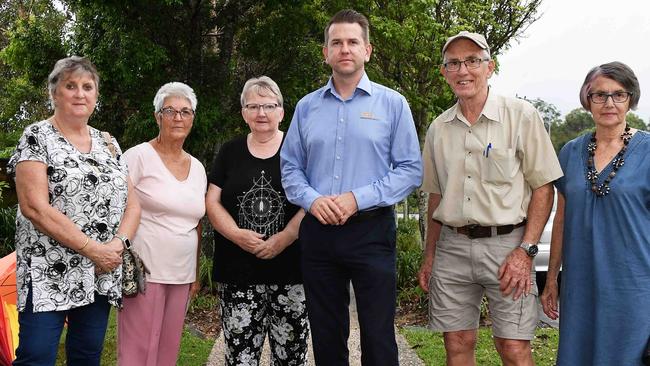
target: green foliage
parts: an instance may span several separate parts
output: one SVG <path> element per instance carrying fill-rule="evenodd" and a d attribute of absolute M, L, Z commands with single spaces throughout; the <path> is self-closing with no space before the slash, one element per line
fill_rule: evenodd
<path fill-rule="evenodd" d="M 419 357 L 424 361 L 425 365 L 446 365 L 445 352 L 443 338 L 441 333 L 434 333 L 426 329 L 420 328 L 402 328 L 400 331 L 405 337 L 410 345 L 416 352 Z M 557 349 L 559 338 L 559 330 L 551 328 L 538 328 L 535 337 L 531 343 L 534 362 L 537 366 L 555 365 Z M 503 364 L 494 347 L 494 342 L 492 336 L 491 328 L 480 327 L 478 334 L 478 340 L 476 350 L 476 365 L 492 365 L 497 366 Z"/>
<path fill-rule="evenodd" d="M 3 257 L 15 250 L 14 238 L 15 236 L 15 226 L 16 212 L 17 206 L 11 207 L 0 207 L 0 257 Z M 1 184 L 6 182 L 0 182 Z"/>
<path fill-rule="evenodd" d="M 419 232 L 419 225 L 417 220 L 404 219 L 400 219 L 398 223 L 397 232 L 397 280 L 398 304 L 404 302 L 417 304 L 421 307 L 426 305 L 426 295 L 423 290 L 419 287 L 417 276 L 422 258 L 422 250 Z"/>
<path fill-rule="evenodd" d="M 190 312 L 194 312 L 211 311 L 219 306 L 219 298 L 215 294 L 211 293 L 200 293 L 190 302 Z M 219 321 L 216 318 L 215 321 Z"/>
<path fill-rule="evenodd" d="M 1 27 L 7 30 L 2 41 L 3 47 L 0 53 L 0 109 L 0 142 L 4 144 L 3 149 L 15 145 L 18 137 L 16 133 L 29 123 L 44 118 L 49 112 L 46 84 L 47 77 L 54 62 L 65 55 L 63 43 L 63 27 L 65 23 L 65 16 L 54 8 L 51 1 L 36 0 L 27 8 L 20 2 L 14 2 L 9 6 L 0 9 Z"/>
<path fill-rule="evenodd" d="M 214 293 L 216 290 L 216 282 L 213 282 L 212 277 L 212 268 L 213 266 L 212 259 L 203 254 L 202 254 L 199 260 L 199 277 L 202 289 L 204 289 L 210 293 Z"/>
<path fill-rule="evenodd" d="M 16 206 L 10 207 L 3 207 L 3 200 L 4 202 L 2 191 L 9 188 L 9 184 L 4 181 L 0 181 L 0 258 L 5 256 L 15 250 L 14 240 L 15 230 Z"/>
<path fill-rule="evenodd" d="M 191 332 L 184 330 L 183 332 L 177 365 L 202 365 L 206 364 L 215 340 L 207 339 L 203 339 L 192 334 Z M 112 309 L 110 314 L 100 365 L 117 365 L 117 310 Z M 61 366 L 66 365 L 65 348 L 65 338 L 66 328 L 65 328 L 59 344 L 56 365 Z"/>

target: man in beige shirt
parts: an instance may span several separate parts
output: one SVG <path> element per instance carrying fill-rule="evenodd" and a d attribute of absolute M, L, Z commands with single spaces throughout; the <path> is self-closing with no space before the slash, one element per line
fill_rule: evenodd
<path fill-rule="evenodd" d="M 488 80 L 496 68 L 483 35 L 463 31 L 447 40 L 443 48 L 443 64 L 441 71 L 459 101 L 433 121 L 427 132 L 423 154 L 424 174 L 423 190 L 429 192 L 428 225 L 425 254 L 419 274 L 421 288 L 429 292 L 431 329 L 443 332 L 448 365 L 473 365 L 481 299 L 485 293 L 488 297 L 495 344 L 504 365 L 533 365 L 530 345 L 538 320 L 536 306 L 537 291 L 532 263 L 540 236 L 549 215 L 554 195 L 552 181 L 562 176 L 560 165 L 538 112 L 527 101 L 495 95 L 488 87 Z"/>

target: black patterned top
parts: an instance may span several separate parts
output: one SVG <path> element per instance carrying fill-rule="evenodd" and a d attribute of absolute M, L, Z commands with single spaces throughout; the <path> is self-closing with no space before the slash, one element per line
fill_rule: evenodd
<path fill-rule="evenodd" d="M 69 218 L 89 237 L 101 243 L 111 240 L 118 228 L 126 206 L 128 191 L 127 168 L 119 162 L 120 148 L 114 138 L 113 143 L 117 149 L 118 159 L 113 157 L 100 131 L 89 126 L 92 145 L 90 153 L 81 153 L 59 133 L 49 121 L 45 120 L 26 127 L 16 149 L 7 166 L 8 174 L 15 175 L 16 164 L 23 161 L 38 161 L 47 164 L 48 191 L 50 204 Z M 65 310 L 93 303 L 95 292 L 106 295 L 113 306 L 121 306 L 121 266 L 109 273 L 95 276 L 95 266 L 91 260 L 73 250 L 63 246 L 40 231 L 18 210 L 16 221 L 16 248 L 17 260 L 16 275 L 18 295 L 18 311 L 24 310 L 28 293 L 31 287 L 34 312 L 55 311 Z"/>
<path fill-rule="evenodd" d="M 280 167 L 280 148 L 273 157 L 262 159 L 252 156 L 247 146 L 246 135 L 225 143 L 221 148 L 212 166 L 208 181 L 221 189 L 221 203 L 240 228 L 251 230 L 269 237 L 283 230 L 300 208 L 288 202 L 281 184 Z M 243 285 L 266 284 L 274 284 L 278 285 L 302 283 L 302 273 L 300 265 L 301 246 L 298 239 L 277 256 L 269 260 L 258 258 L 227 239 L 215 230 L 214 235 L 213 279 L 218 282 Z"/>

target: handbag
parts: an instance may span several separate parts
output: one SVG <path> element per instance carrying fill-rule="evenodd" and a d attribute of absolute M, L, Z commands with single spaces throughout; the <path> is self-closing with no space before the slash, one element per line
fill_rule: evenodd
<path fill-rule="evenodd" d="M 145 294 L 146 288 L 146 274 L 149 272 L 144 263 L 138 255 L 130 249 L 125 248 L 122 254 L 123 263 L 122 266 L 122 291 L 123 295 L 128 297 L 135 296 L 139 293 Z"/>
<path fill-rule="evenodd" d="M 146 266 L 139 256 L 130 248 L 125 247 L 122 253 L 122 257 L 123 261 L 122 266 L 122 291 L 123 295 L 128 297 L 135 296 L 139 293 L 145 294 L 146 289 L 146 275 L 150 273 Z M 115 146 L 113 144 L 109 133 L 103 131 L 102 135 L 113 157 L 117 157 Z"/>

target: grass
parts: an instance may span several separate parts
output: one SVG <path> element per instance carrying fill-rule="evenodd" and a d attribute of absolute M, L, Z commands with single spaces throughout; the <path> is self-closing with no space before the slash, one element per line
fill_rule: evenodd
<path fill-rule="evenodd" d="M 214 343 L 214 340 L 208 339 L 203 339 L 192 334 L 185 329 L 182 338 L 178 361 L 177 365 L 205 365 Z M 112 308 L 109 320 L 101 361 L 101 365 L 116 365 L 117 357 L 117 333 L 116 310 Z M 66 364 L 64 340 L 65 340 L 65 329 L 64 334 L 61 338 L 56 365 L 63 366 Z"/>
<path fill-rule="evenodd" d="M 442 333 L 435 333 L 423 328 L 417 328 L 407 327 L 400 330 L 407 340 L 409 344 L 426 365 L 444 365 L 446 361 Z M 534 361 L 537 366 L 550 366 L 555 365 L 559 330 L 551 328 L 537 328 L 536 336 L 532 343 L 532 349 Z M 486 327 L 480 327 L 479 332 L 476 354 L 477 365 L 501 365 L 502 363 L 494 347 L 491 329 Z"/>

